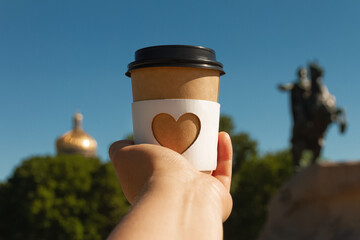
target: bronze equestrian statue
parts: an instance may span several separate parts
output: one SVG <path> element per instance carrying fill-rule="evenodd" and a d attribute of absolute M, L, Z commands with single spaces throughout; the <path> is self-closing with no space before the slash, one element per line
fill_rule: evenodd
<path fill-rule="evenodd" d="M 311 162 L 314 164 L 319 157 L 324 143 L 324 139 L 326 131 L 329 125 L 334 122 L 338 122 L 341 134 L 345 132 L 347 123 L 344 109 L 336 107 L 336 101 L 334 96 L 330 94 L 326 86 L 322 83 L 323 69 L 315 63 L 311 63 L 308 67 L 310 71 L 310 81 L 307 77 L 307 68 L 300 68 L 298 71 L 298 78 L 297 82 L 278 86 L 281 91 L 290 91 L 291 95 L 291 106 L 293 123 L 291 143 L 292 143 L 292 153 L 294 169 L 299 167 L 303 151 L 308 150 L 312 151 L 312 158 Z"/>

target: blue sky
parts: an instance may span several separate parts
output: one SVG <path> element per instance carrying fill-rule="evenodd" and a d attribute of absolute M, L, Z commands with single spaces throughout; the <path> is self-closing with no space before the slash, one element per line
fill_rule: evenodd
<path fill-rule="evenodd" d="M 122 138 L 132 131 L 131 112 L 130 108 L 132 100 L 130 79 L 125 76 L 127 64 L 133 60 L 135 51 L 142 47 L 165 44 L 180 44 L 199 45 L 212 48 L 216 51 L 218 61 L 223 63 L 226 75 L 221 78 L 220 93 L 221 112 L 232 116 L 238 131 L 245 131 L 258 141 L 261 153 L 287 148 L 291 126 L 289 113 L 288 94 L 277 91 L 276 84 L 294 81 L 296 68 L 316 59 L 326 70 L 324 80 L 332 94 L 336 96 L 338 105 L 346 108 L 350 130 L 344 135 L 340 135 L 335 125 L 329 129 L 323 156 L 332 161 L 357 160 L 360 156 L 360 110 L 358 106 L 360 99 L 360 81 L 358 73 L 360 65 L 360 1 L 298 0 L 191 1 L 70 1 L 26 0 L 10 1 L 0 1 L 0 180 L 5 180 L 22 160 L 35 155 L 55 154 L 54 142 L 57 137 L 70 129 L 73 114 L 79 110 L 84 116 L 84 129 L 98 141 L 98 153 L 103 160 L 107 160 L 107 150 L 111 142 Z"/>

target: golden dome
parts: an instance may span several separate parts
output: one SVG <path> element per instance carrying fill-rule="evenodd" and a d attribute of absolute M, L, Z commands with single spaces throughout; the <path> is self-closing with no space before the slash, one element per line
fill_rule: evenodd
<path fill-rule="evenodd" d="M 82 125 L 83 115 L 77 112 L 74 116 L 74 122 L 73 129 L 67 132 L 61 136 L 56 140 L 56 147 L 58 155 L 65 154 L 76 154 L 81 155 L 87 157 L 96 157 L 97 153 L 97 143 L 94 138 L 93 138 L 83 130 Z"/>

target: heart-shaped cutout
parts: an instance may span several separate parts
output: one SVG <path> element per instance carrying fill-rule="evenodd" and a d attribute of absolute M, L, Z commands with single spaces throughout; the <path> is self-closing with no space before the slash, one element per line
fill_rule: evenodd
<path fill-rule="evenodd" d="M 201 127 L 201 123 L 199 117 L 192 113 L 186 113 L 181 116 L 177 121 L 170 115 L 166 113 L 160 113 L 153 118 L 152 124 L 152 128 L 153 134 L 158 143 L 163 146 L 171 149 L 181 154 L 187 150 L 196 140 L 200 132 Z"/>

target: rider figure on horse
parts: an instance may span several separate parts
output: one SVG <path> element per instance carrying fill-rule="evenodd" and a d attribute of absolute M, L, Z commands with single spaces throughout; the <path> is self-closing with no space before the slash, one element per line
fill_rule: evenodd
<path fill-rule="evenodd" d="M 344 134 L 346 127 L 346 122 L 344 110 L 336 107 L 336 101 L 334 96 L 330 94 L 327 88 L 322 82 L 323 71 L 322 68 L 315 63 L 309 65 L 311 81 L 307 77 L 307 68 L 300 68 L 298 71 L 298 79 L 296 82 L 284 85 L 278 85 L 279 89 L 283 91 L 290 91 L 291 95 L 291 104 L 293 124 L 291 143 L 292 143 L 292 152 L 294 169 L 295 168 L 299 167 L 303 151 L 308 150 L 312 151 L 312 163 L 316 163 L 316 161 L 320 155 L 324 142 L 324 136 L 329 125 L 333 122 L 338 122 L 340 127 L 340 132 Z"/>

